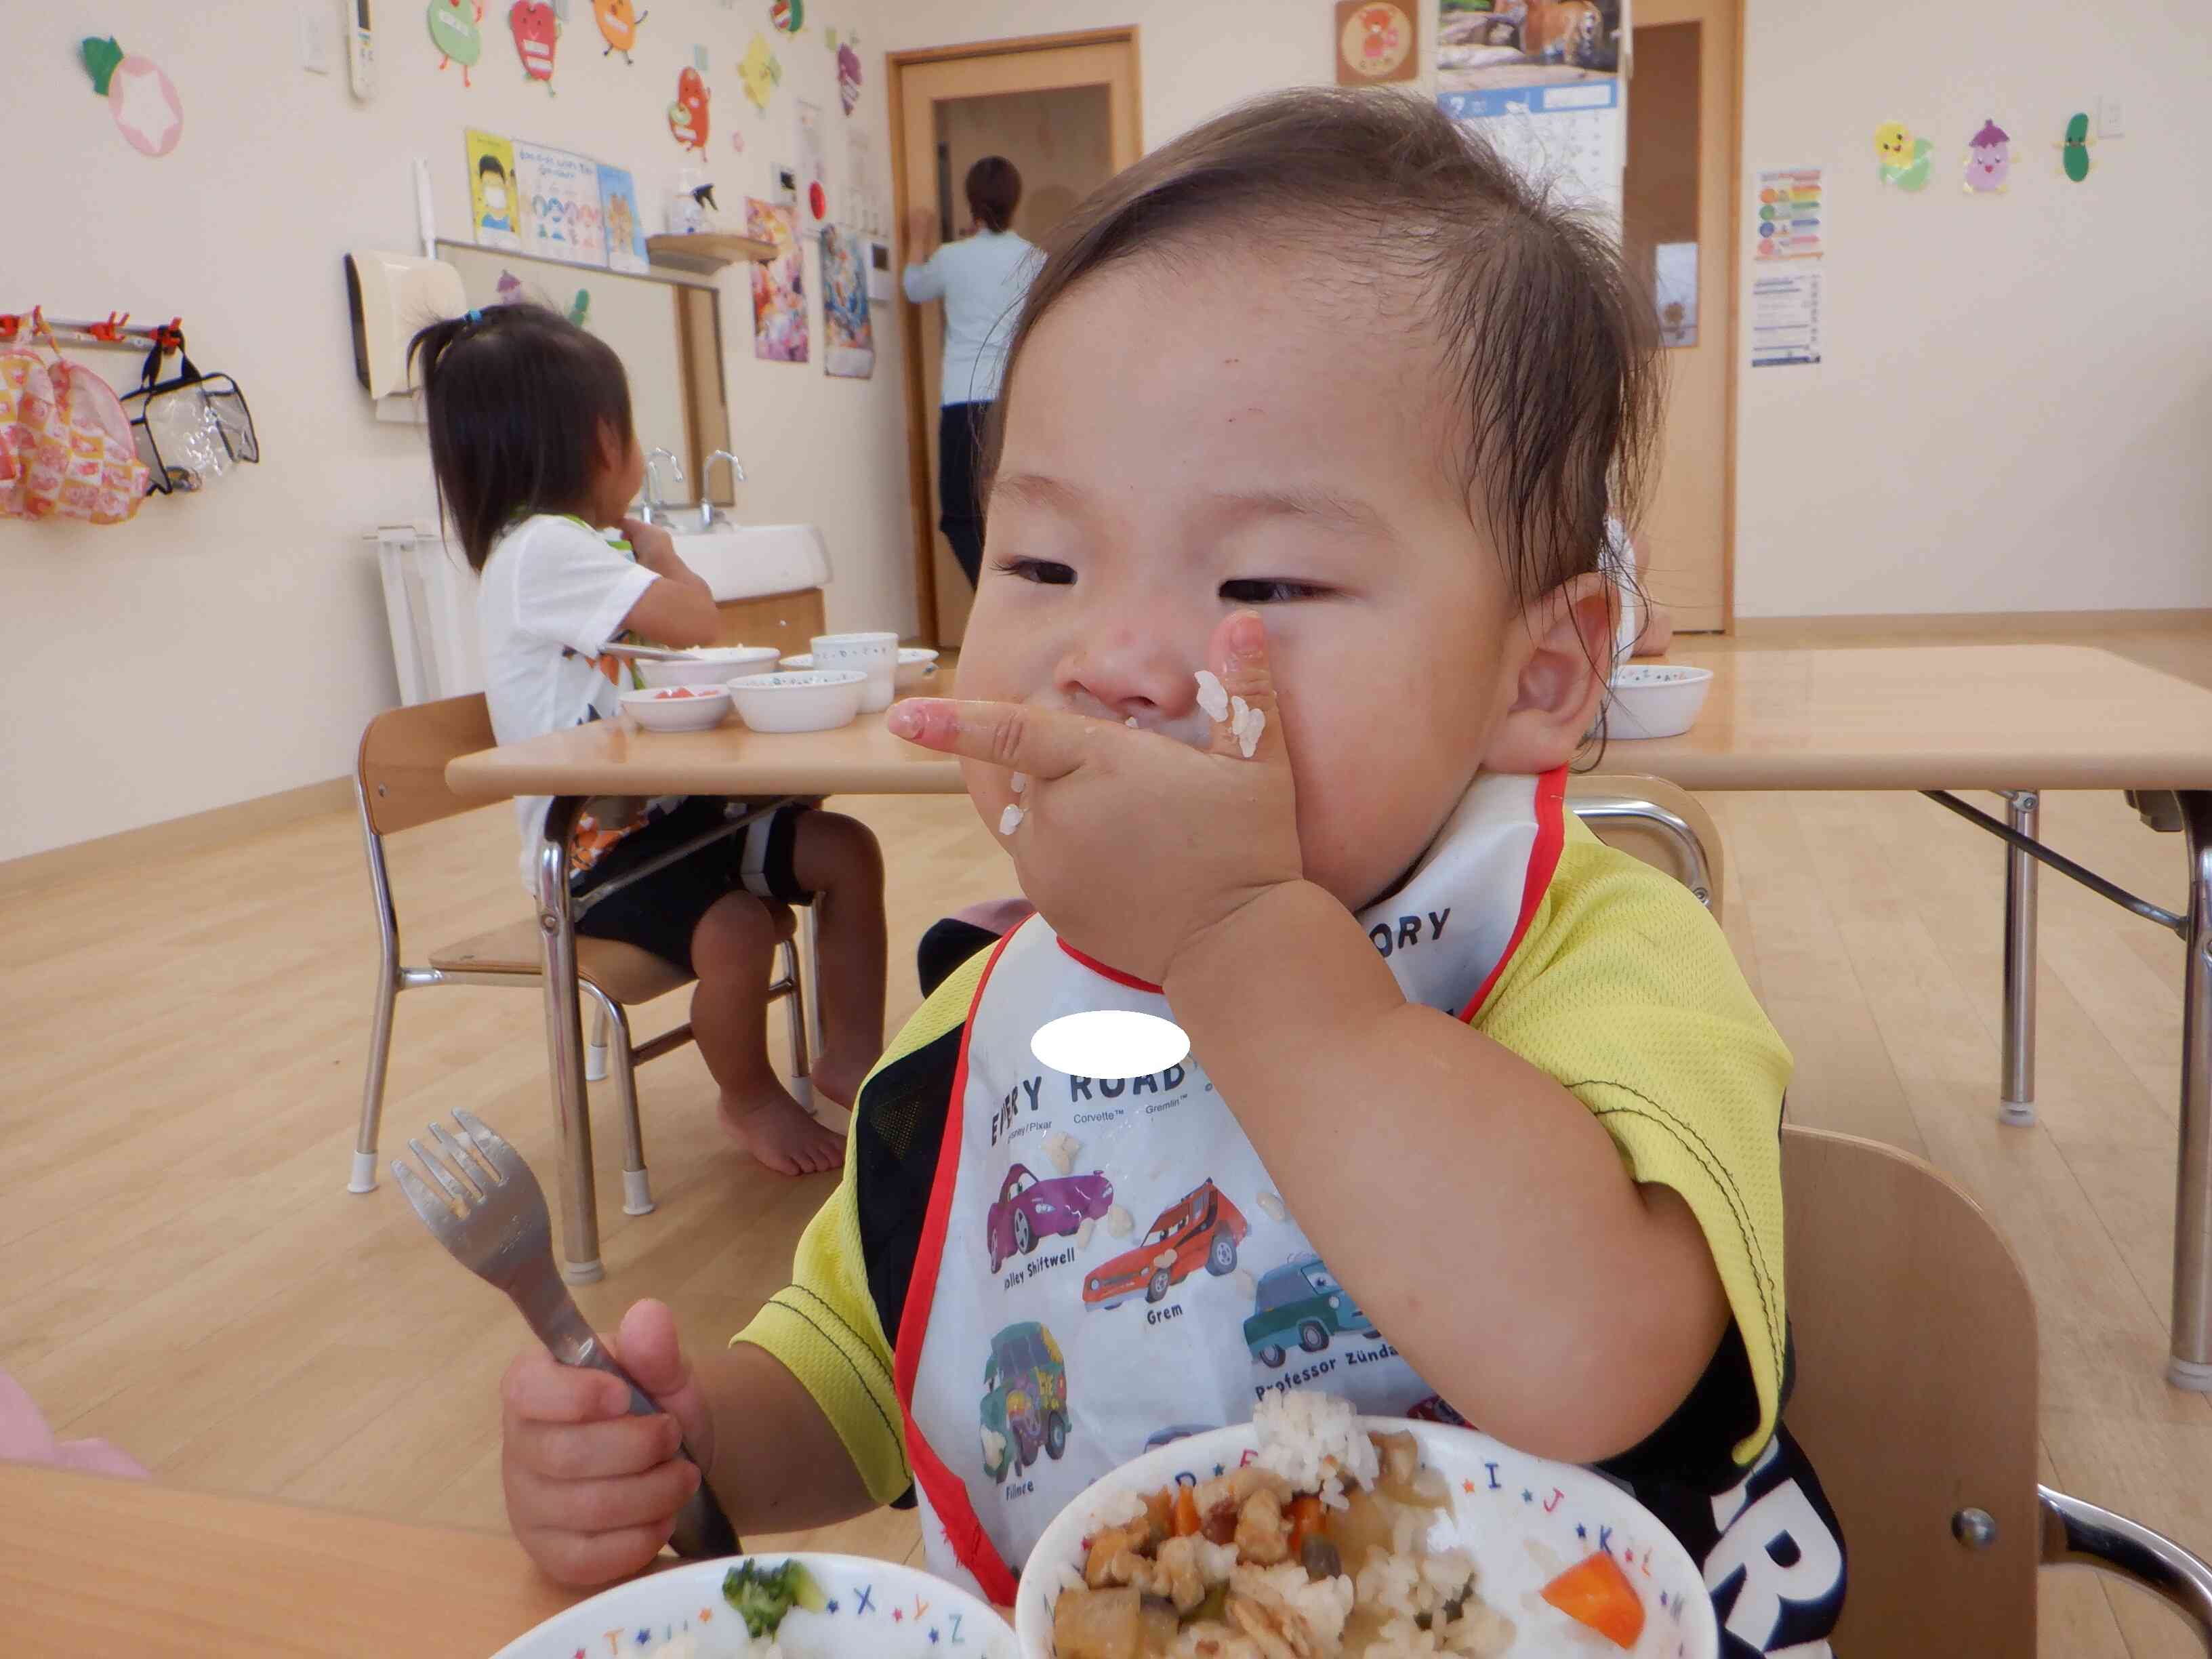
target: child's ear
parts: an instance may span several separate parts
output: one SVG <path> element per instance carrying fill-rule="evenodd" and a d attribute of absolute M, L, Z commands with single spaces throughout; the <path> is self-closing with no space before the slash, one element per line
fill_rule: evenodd
<path fill-rule="evenodd" d="M 1579 575 L 1547 592 L 1527 609 L 1519 622 L 1525 636 L 1516 643 L 1522 655 L 1512 702 L 1492 737 L 1484 770 L 1538 775 L 1571 762 L 1595 720 L 1612 657 L 1613 625 L 1612 584 L 1601 572 Z"/>
<path fill-rule="evenodd" d="M 598 423 L 597 443 L 601 471 L 605 473 L 619 474 L 627 464 L 632 441 L 629 435 L 617 430 L 611 421 L 602 419 Z"/>

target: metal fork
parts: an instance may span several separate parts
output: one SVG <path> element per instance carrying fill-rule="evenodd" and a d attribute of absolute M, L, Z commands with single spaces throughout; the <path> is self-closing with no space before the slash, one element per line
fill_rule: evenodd
<path fill-rule="evenodd" d="M 471 1113 L 457 1109 L 453 1115 L 463 1134 L 458 1140 L 436 1121 L 427 1127 L 437 1152 L 410 1138 L 407 1144 L 437 1188 L 436 1192 L 403 1159 L 390 1166 L 419 1218 L 458 1261 L 509 1297 L 535 1334 L 560 1364 L 606 1371 L 629 1385 L 631 1415 L 647 1415 L 661 1410 L 610 1353 L 580 1311 L 553 1264 L 549 1209 L 535 1176 L 513 1147 Z M 709 1558 L 738 1553 L 741 1547 L 689 1444 L 679 1444 L 679 1453 L 701 1470 L 701 1483 L 678 1515 L 671 1543 L 686 1557 Z"/>

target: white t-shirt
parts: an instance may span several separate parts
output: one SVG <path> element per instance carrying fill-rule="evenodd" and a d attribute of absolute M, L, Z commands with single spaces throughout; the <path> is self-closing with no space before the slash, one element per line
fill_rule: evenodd
<path fill-rule="evenodd" d="M 541 514 L 520 522 L 498 539 L 482 571 L 477 611 L 487 699 L 495 736 L 503 745 L 619 714 L 619 693 L 636 683 L 627 660 L 602 653 L 622 635 L 624 619 L 657 576 L 640 565 L 620 532 L 596 531 L 571 517 Z M 611 798 L 588 803 L 572 842 L 572 879 L 630 830 L 666 809 L 671 801 Z M 525 887 L 535 894 L 534 868 L 550 797 L 527 797 L 515 799 Z"/>
<path fill-rule="evenodd" d="M 902 282 L 908 300 L 918 304 L 942 298 L 945 316 L 941 386 L 942 404 L 994 401 L 1000 390 L 1006 347 L 1018 312 L 1042 258 L 1035 246 L 1013 232 L 980 231 L 966 239 L 942 245 L 927 262 L 905 267 Z"/>

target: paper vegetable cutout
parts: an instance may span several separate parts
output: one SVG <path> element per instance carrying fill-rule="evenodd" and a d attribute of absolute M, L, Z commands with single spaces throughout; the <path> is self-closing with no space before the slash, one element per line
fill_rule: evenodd
<path fill-rule="evenodd" d="M 696 69 L 686 68 L 679 74 L 677 99 L 668 108 L 668 120 L 672 134 L 686 148 L 701 153 L 706 149 L 709 129 L 708 109 L 710 94 Z"/>
<path fill-rule="evenodd" d="M 510 270 L 503 270 L 495 289 L 500 305 L 520 302 L 524 295 L 524 288 L 520 280 Z"/>
<path fill-rule="evenodd" d="M 804 28 L 805 0 L 774 0 L 770 9 L 770 20 L 774 27 L 782 33 L 795 35 Z"/>
<path fill-rule="evenodd" d="M 1879 182 L 1915 193 L 1926 186 L 1932 170 L 1932 141 L 1915 137 L 1901 122 L 1887 122 L 1876 128 L 1874 143 L 1877 156 Z"/>
<path fill-rule="evenodd" d="M 591 297 L 588 289 L 578 288 L 567 313 L 567 319 L 572 325 L 580 328 L 588 327 Z"/>
<path fill-rule="evenodd" d="M 767 109 L 775 87 L 781 82 L 782 67 L 763 36 L 757 33 L 752 38 L 738 70 L 745 96 L 763 113 Z"/>
<path fill-rule="evenodd" d="M 427 9 L 428 28 L 432 42 L 441 53 L 441 71 L 450 63 L 460 65 L 465 88 L 472 85 L 470 70 L 480 59 L 482 47 L 481 22 L 483 9 L 481 0 L 431 0 Z"/>
<path fill-rule="evenodd" d="M 126 140 L 143 154 L 157 158 L 171 153 L 180 137 L 183 121 L 181 103 L 174 84 L 162 70 L 143 57 L 126 55 L 117 63 L 109 78 L 106 94 L 112 119 Z"/>
<path fill-rule="evenodd" d="M 592 0 L 595 19 L 599 31 L 606 44 L 603 57 L 618 51 L 624 54 L 626 64 L 632 61 L 630 54 L 635 44 L 638 27 L 649 14 L 636 11 L 632 0 Z"/>
<path fill-rule="evenodd" d="M 2091 169 L 2092 162 L 2088 147 L 2094 141 L 2088 133 L 2088 116 L 2083 112 L 2075 112 L 2068 120 L 2063 140 L 2059 142 L 2061 167 L 2067 179 L 2078 184 L 2086 180 Z"/>
<path fill-rule="evenodd" d="M 1990 120 L 1986 120 L 1970 141 L 1963 187 L 1967 193 L 2001 193 L 2006 189 L 2010 168 L 2009 135 Z"/>
<path fill-rule="evenodd" d="M 125 56 L 113 37 L 103 38 L 87 37 L 82 40 L 80 49 L 83 63 L 92 80 L 93 88 L 96 95 L 106 97 L 109 94 L 112 75 Z"/>
<path fill-rule="evenodd" d="M 860 56 L 848 41 L 837 46 L 837 73 L 840 98 L 845 115 L 849 117 L 859 101 L 862 85 L 862 68 Z"/>
<path fill-rule="evenodd" d="M 514 0 L 507 17 L 520 58 L 528 78 L 544 82 L 550 93 L 559 23 L 552 7 L 546 0 Z"/>

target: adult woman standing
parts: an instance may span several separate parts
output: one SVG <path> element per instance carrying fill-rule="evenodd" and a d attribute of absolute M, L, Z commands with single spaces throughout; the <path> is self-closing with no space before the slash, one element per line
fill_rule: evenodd
<path fill-rule="evenodd" d="M 917 304 L 941 299 L 945 304 L 939 434 L 939 524 L 972 585 L 980 578 L 983 530 L 976 476 L 982 431 L 1000 389 L 1006 343 L 1038 260 L 1036 249 L 1011 228 L 1022 190 L 1021 177 L 1011 161 L 994 155 L 978 161 L 966 174 L 964 191 L 971 217 L 968 235 L 939 246 L 934 213 L 918 208 L 908 216 L 903 287 L 907 299 Z"/>

